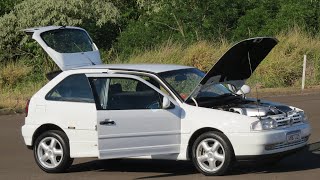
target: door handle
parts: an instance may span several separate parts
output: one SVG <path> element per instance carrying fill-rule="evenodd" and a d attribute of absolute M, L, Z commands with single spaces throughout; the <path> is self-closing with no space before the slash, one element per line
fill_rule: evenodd
<path fill-rule="evenodd" d="M 105 119 L 104 121 L 100 121 L 100 125 L 113 126 L 117 124 L 113 121 L 114 120 L 109 119 Z"/>

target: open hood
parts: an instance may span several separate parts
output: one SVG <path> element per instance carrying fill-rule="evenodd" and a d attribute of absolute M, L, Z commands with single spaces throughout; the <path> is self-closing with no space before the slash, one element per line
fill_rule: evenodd
<path fill-rule="evenodd" d="M 93 65 L 102 64 L 99 51 L 97 47 L 93 42 L 88 33 L 83 29 L 78 27 L 64 26 L 46 26 L 48 27 L 31 28 L 23 30 L 28 34 L 32 36 L 32 39 L 36 40 L 39 44 L 58 66 L 62 71 L 84 66 L 88 66 Z"/>
<path fill-rule="evenodd" d="M 204 88 L 214 83 L 221 83 L 232 82 L 237 83 L 237 86 L 240 86 L 244 84 L 245 80 L 249 78 L 257 67 L 262 61 L 269 53 L 278 42 L 277 38 L 267 37 L 257 37 L 244 40 L 236 44 L 225 53 L 210 70 L 203 78 L 187 99 L 191 97 L 196 97 L 203 87 Z"/>

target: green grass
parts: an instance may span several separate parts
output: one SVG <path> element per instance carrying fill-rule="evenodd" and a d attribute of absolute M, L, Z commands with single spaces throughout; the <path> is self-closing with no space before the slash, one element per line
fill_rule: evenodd
<path fill-rule="evenodd" d="M 311 36 L 297 28 L 287 33 L 282 33 L 276 36 L 280 42 L 266 58 L 256 70 L 252 76 L 248 81 L 249 85 L 260 88 L 299 88 L 301 82 L 303 55 L 307 55 L 306 87 L 308 87 L 320 85 L 320 38 Z M 122 59 L 119 57 L 126 57 L 111 51 L 102 51 L 102 56 L 105 63 L 147 63 L 170 64 L 182 64 L 196 67 L 204 71 L 208 71 L 225 52 L 234 44 L 223 39 L 219 39 L 214 42 L 201 41 L 186 45 L 169 41 L 154 49 L 144 50 L 130 55 L 128 59 Z M 14 63 L 10 62 L 5 65 L 0 66 L 0 108 L 22 109 L 25 105 L 25 101 L 30 97 L 48 81 L 44 77 L 45 72 L 49 72 L 57 67 L 42 56 L 29 59 L 23 59 Z"/>

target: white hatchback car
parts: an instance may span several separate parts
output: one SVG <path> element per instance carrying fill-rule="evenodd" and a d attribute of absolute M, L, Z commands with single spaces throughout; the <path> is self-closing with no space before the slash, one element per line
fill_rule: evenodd
<path fill-rule="evenodd" d="M 207 74 L 193 67 L 177 65 L 126 64 L 112 65 L 102 65 L 98 49 L 84 29 L 73 27 L 62 27 L 51 26 L 24 30 L 37 41 L 59 67 L 63 71 L 49 74 L 51 80 L 33 96 L 27 104 L 25 123 L 22 128 L 22 134 L 26 145 L 33 149 L 36 162 L 43 171 L 50 172 L 61 172 L 65 170 L 72 164 L 73 158 L 94 157 L 101 159 L 136 157 L 153 159 L 192 160 L 196 168 L 205 175 L 220 175 L 225 174 L 235 161 L 252 160 L 262 160 L 277 161 L 285 155 L 297 151 L 306 145 L 310 134 L 310 126 L 304 111 L 295 107 L 244 97 L 251 90 L 244 83 L 260 63 L 277 43 L 277 39 L 261 37 L 244 40 L 233 46 L 212 68 Z"/>

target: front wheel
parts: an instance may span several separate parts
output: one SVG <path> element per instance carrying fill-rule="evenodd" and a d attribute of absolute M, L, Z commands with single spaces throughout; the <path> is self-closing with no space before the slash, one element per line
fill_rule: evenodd
<path fill-rule="evenodd" d="M 53 130 L 52 131 L 48 131 L 40 135 L 36 140 L 34 146 L 34 155 L 36 162 L 41 169 L 46 172 L 51 173 L 58 173 L 63 172 L 67 169 L 69 168 L 73 161 L 69 154 L 69 146 L 68 141 L 66 136 L 63 132 L 59 131 Z"/>
<path fill-rule="evenodd" d="M 225 135 L 219 132 L 208 132 L 201 135 L 197 138 L 193 144 L 192 149 L 192 160 L 196 168 L 203 174 L 207 176 L 221 175 L 225 174 L 230 167 L 233 159 L 233 151 L 230 143 Z"/>

